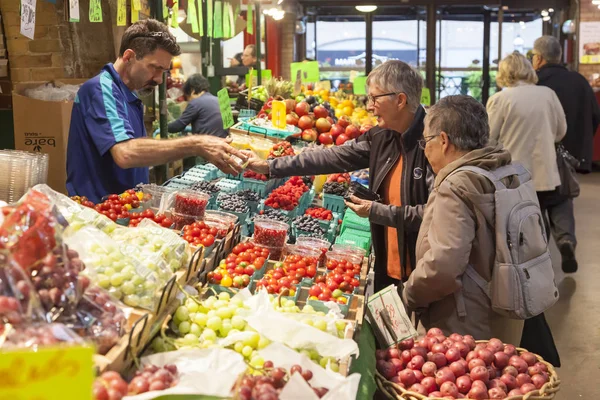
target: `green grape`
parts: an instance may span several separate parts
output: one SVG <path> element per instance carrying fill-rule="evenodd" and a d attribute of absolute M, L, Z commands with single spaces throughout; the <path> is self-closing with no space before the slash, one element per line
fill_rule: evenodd
<path fill-rule="evenodd" d="M 205 348 L 209 348 L 215 346 L 215 342 L 212 340 L 204 340 L 202 343 L 202 347 Z"/>
<path fill-rule="evenodd" d="M 336 362 L 332 362 L 330 365 L 330 369 L 334 372 L 339 372 L 339 364 Z"/>
<path fill-rule="evenodd" d="M 336 329 L 339 331 L 345 331 L 346 325 L 346 323 L 345 322 L 341 320 L 337 320 L 335 323 Z"/>
<path fill-rule="evenodd" d="M 152 348 L 154 352 L 162 352 L 166 351 L 164 343 L 164 341 L 161 337 L 157 336 L 158 337 L 155 337 L 151 343 L 151 348 Z"/>
<path fill-rule="evenodd" d="M 150 280 L 146 280 L 144 283 L 144 288 L 149 292 L 153 292 L 156 290 L 157 286 L 156 282 Z"/>
<path fill-rule="evenodd" d="M 303 320 L 302 319 L 302 323 L 303 323 L 310 326 L 314 326 L 314 323 L 312 319 L 308 318 L 307 318 Z"/>
<path fill-rule="evenodd" d="M 196 313 L 194 320 L 194 321 L 200 328 L 204 328 L 205 327 L 208 320 L 208 316 L 206 314 L 200 313 Z"/>
<path fill-rule="evenodd" d="M 122 292 L 126 295 L 131 295 L 135 293 L 136 289 L 133 283 L 129 281 L 124 283 L 123 284 L 121 287 Z"/>
<path fill-rule="evenodd" d="M 258 368 L 263 367 L 265 361 L 263 357 L 257 356 L 254 357 L 253 356 L 250 362 L 251 365 Z"/>
<path fill-rule="evenodd" d="M 258 344 L 260 340 L 260 335 L 256 332 L 254 332 L 250 335 L 248 335 L 248 339 L 247 337 L 243 342 L 245 346 L 248 346 L 254 349 L 258 347 Z"/>
<path fill-rule="evenodd" d="M 207 314 L 209 318 L 216 317 L 217 315 L 216 311 L 212 309 L 210 310 L 209 310 Z"/>
<path fill-rule="evenodd" d="M 127 305 L 132 307 L 136 307 L 140 305 L 140 298 L 136 295 L 130 294 L 132 295 L 127 295 L 123 298 L 123 302 Z"/>
<path fill-rule="evenodd" d="M 123 295 L 121 290 L 117 288 L 111 287 L 108 291 L 110 295 L 118 299 L 122 299 Z"/>
<path fill-rule="evenodd" d="M 219 300 L 227 302 L 230 301 L 230 294 L 226 292 L 221 292 L 220 294 L 219 292 L 218 298 Z"/>
<path fill-rule="evenodd" d="M 181 321 L 185 321 L 189 319 L 189 311 L 185 306 L 181 306 L 179 307 L 178 307 L 175 313 L 175 316 Z"/>
<path fill-rule="evenodd" d="M 245 328 L 246 323 L 243 318 L 242 318 L 239 316 L 233 316 L 231 320 L 232 328 L 240 330 Z"/>
<path fill-rule="evenodd" d="M 241 353 L 244 357 L 249 358 L 253 351 L 252 347 L 245 345 L 247 346 L 244 346 Z"/>
<path fill-rule="evenodd" d="M 303 355 L 310 359 L 311 357 L 311 353 L 307 350 L 303 350 L 299 352 Z"/>
<path fill-rule="evenodd" d="M 219 331 L 220 332 L 222 337 L 226 337 L 232 329 L 232 327 L 231 323 L 223 323 Z"/>
<path fill-rule="evenodd" d="M 198 311 L 199 307 L 197 303 L 192 299 L 187 299 L 185 303 L 185 305 L 187 308 L 191 313 L 195 313 Z"/>
<path fill-rule="evenodd" d="M 201 335 L 202 330 L 199 325 L 195 323 L 191 323 L 190 326 L 190 333 L 191 333 L 198 337 Z"/>
<path fill-rule="evenodd" d="M 302 310 L 303 313 L 315 313 L 315 312 L 314 308 L 310 305 L 305 305 Z"/>
<path fill-rule="evenodd" d="M 145 309 L 152 309 L 154 304 L 154 297 L 150 296 L 142 296 L 140 299 L 139 307 L 141 307 Z"/>
<path fill-rule="evenodd" d="M 218 300 L 216 302 L 215 300 L 213 307 L 214 309 L 218 309 L 226 306 L 227 304 L 227 302 L 226 301 Z"/>
<path fill-rule="evenodd" d="M 106 268 L 104 274 L 109 277 L 110 277 L 116 273 L 116 271 L 112 268 Z"/>
<path fill-rule="evenodd" d="M 263 349 L 269 345 L 271 343 L 268 339 L 264 337 L 260 337 L 258 344 L 258 349 Z"/>
<path fill-rule="evenodd" d="M 121 273 L 125 280 L 129 280 L 133 281 L 133 279 L 135 275 L 135 271 L 131 268 L 124 268 L 121 272 Z M 133 282 L 132 283 L 133 285 Z"/>
<path fill-rule="evenodd" d="M 326 331 L 327 329 L 327 322 L 324 320 L 318 320 L 314 323 L 314 327 L 322 331 Z"/>
<path fill-rule="evenodd" d="M 319 360 L 321 357 L 319 353 L 315 350 L 310 350 L 310 358 L 313 360 Z"/>
<path fill-rule="evenodd" d="M 230 305 L 232 305 L 238 308 L 243 308 L 244 304 L 243 305 L 243 300 L 239 298 L 234 298 L 230 300 Z"/>
<path fill-rule="evenodd" d="M 329 360 L 327 357 L 324 357 L 320 359 L 319 363 L 321 367 L 326 368 L 327 365 Z"/>
<path fill-rule="evenodd" d="M 217 316 L 216 316 L 208 319 L 206 326 L 210 329 L 215 330 L 213 331 L 219 330 L 222 326 L 222 319 Z"/>
<path fill-rule="evenodd" d="M 99 286 L 104 289 L 108 289 L 110 286 L 110 278 L 107 276 L 103 274 L 97 276 L 97 280 L 96 281 L 98 285 Z"/>
<path fill-rule="evenodd" d="M 191 332 L 191 325 L 188 321 L 184 321 L 180 323 L 178 327 L 179 332 L 184 335 Z"/>
<path fill-rule="evenodd" d="M 132 283 L 136 286 L 142 285 L 146 282 L 145 281 L 142 277 L 138 275 L 134 275 L 132 279 Z"/>
<path fill-rule="evenodd" d="M 210 309 L 212 309 L 214 308 L 214 304 L 216 300 L 217 299 L 213 296 L 210 297 L 204 301 L 205 308 L 206 307 Z"/>
<path fill-rule="evenodd" d="M 191 345 L 198 343 L 198 337 L 193 334 L 189 333 L 183 337 L 183 340 L 186 344 Z"/>
<path fill-rule="evenodd" d="M 209 328 L 208 328 L 203 331 L 202 336 L 203 339 L 206 340 L 216 341 L 217 337 L 215 331 Z"/>
<path fill-rule="evenodd" d="M 194 312 L 190 312 L 189 315 L 188 319 L 190 320 L 188 321 L 194 321 L 196 316 L 196 313 Z M 189 308 L 188 309 L 189 311 Z"/>
<path fill-rule="evenodd" d="M 295 307 L 295 302 L 292 300 L 287 299 L 282 301 L 282 305 L 285 307 Z"/>
<path fill-rule="evenodd" d="M 231 329 L 229 332 L 228 336 L 231 335 L 232 335 L 240 333 L 240 330 L 236 329 Z"/>
<path fill-rule="evenodd" d="M 243 350 L 244 346 L 242 342 L 236 342 L 234 345 L 234 351 L 235 351 L 241 354 L 242 350 Z"/>
<path fill-rule="evenodd" d="M 234 312 L 234 311 L 232 308 L 228 307 L 223 307 L 216 310 L 217 317 L 218 316 L 223 319 L 231 318 L 233 316 Z"/>

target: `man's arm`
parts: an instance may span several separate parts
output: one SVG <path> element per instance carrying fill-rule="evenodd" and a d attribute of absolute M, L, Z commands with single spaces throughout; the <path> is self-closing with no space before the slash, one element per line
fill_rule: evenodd
<path fill-rule="evenodd" d="M 181 132 L 191 123 L 197 118 L 199 111 L 199 106 L 191 102 L 189 102 L 182 114 L 178 119 L 168 124 L 168 132 L 171 133 Z"/>
<path fill-rule="evenodd" d="M 133 139 L 116 143 L 110 150 L 112 156 L 118 166 L 124 169 L 163 164 L 188 157 L 200 156 L 212 163 L 224 172 L 231 174 L 238 174 L 244 169 L 230 158 L 234 155 L 246 161 L 246 156 L 238 150 L 230 146 L 226 140 L 208 135 L 195 135 L 182 138 L 163 140 L 156 140 L 148 138 Z"/>

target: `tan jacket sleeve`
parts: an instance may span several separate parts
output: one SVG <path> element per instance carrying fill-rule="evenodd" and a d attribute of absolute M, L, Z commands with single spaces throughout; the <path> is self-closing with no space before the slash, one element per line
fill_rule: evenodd
<path fill-rule="evenodd" d="M 403 293 L 403 299 L 408 307 L 415 309 L 426 307 L 430 304 L 443 299 L 461 288 L 461 277 L 464 273 L 468 264 L 473 241 L 475 236 L 475 216 L 463 199 L 459 194 L 460 190 L 446 180 L 437 190 L 431 223 L 426 239 L 429 248 L 418 262 L 416 268 L 411 274 L 406 284 Z M 416 246 L 427 246 L 427 243 L 420 243 Z"/>
<path fill-rule="evenodd" d="M 496 95 L 490 97 L 487 103 L 486 108 L 487 110 L 490 128 L 490 136 L 489 140 L 490 144 L 496 144 L 499 142 L 503 124 L 504 124 L 504 111 L 501 104 L 499 104 L 500 96 Z"/>

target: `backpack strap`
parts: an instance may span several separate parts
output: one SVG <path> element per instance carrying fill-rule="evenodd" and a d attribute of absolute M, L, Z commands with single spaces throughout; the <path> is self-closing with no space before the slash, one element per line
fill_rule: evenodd
<path fill-rule="evenodd" d="M 476 285 L 480 287 L 488 297 L 491 299 L 490 283 L 480 276 L 474 268 L 469 264 L 465 270 L 465 274 L 474 281 Z M 462 318 L 467 316 L 466 304 L 465 303 L 463 289 L 462 289 L 455 292 L 454 294 L 457 312 L 458 316 Z"/>
<path fill-rule="evenodd" d="M 531 174 L 521 163 L 513 163 L 496 169 L 492 171 L 486 170 L 482 168 L 473 166 L 463 166 L 458 168 L 450 174 L 453 174 L 460 171 L 469 171 L 474 172 L 487 178 L 495 186 L 496 190 L 502 190 L 507 188 L 502 182 L 503 179 L 510 176 L 518 176 L 520 184 L 526 183 L 531 180 Z"/>

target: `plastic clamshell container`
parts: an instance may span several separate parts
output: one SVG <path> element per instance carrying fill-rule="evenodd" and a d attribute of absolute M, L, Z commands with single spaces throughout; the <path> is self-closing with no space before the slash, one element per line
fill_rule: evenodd
<path fill-rule="evenodd" d="M 207 206 L 211 196 L 203 192 L 188 190 L 181 190 L 174 194 L 174 202 L 173 209 L 174 213 L 190 216 L 194 216 L 200 219 L 204 218 Z"/>
<path fill-rule="evenodd" d="M 358 256 L 362 259 L 363 258 L 367 255 L 367 251 L 363 248 L 347 244 L 341 244 L 337 243 L 332 245 L 331 250 L 332 248 L 332 252 L 341 253 L 348 253 L 353 254 Z"/>
<path fill-rule="evenodd" d="M 274 220 L 259 216 L 254 218 L 254 242 L 262 246 L 269 246 L 283 249 L 287 241 L 287 234 L 289 227 L 286 223 Z"/>

